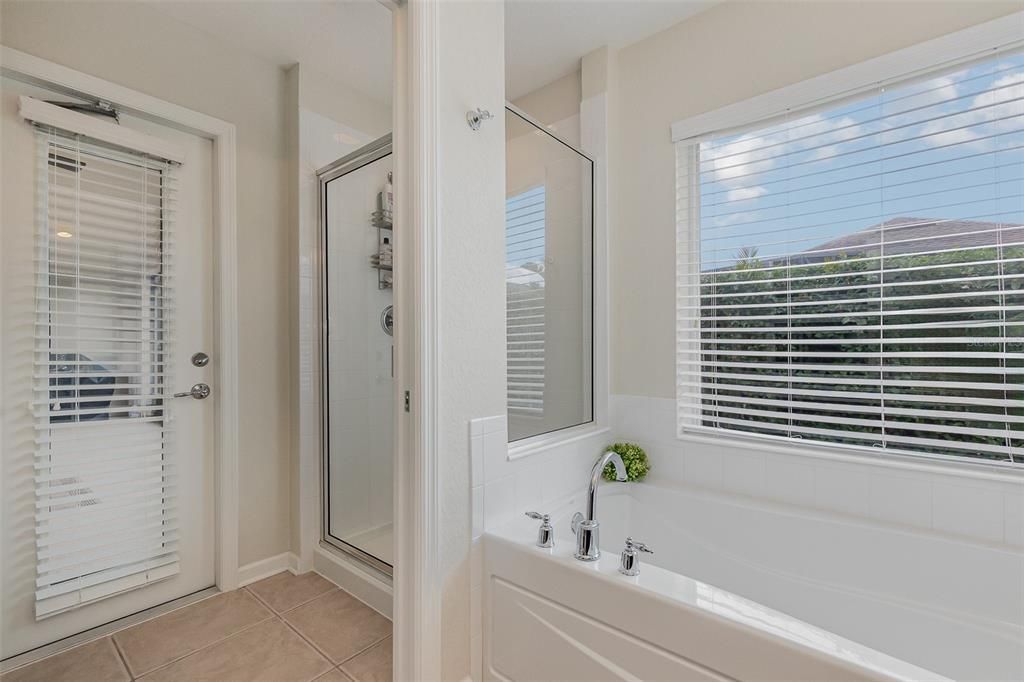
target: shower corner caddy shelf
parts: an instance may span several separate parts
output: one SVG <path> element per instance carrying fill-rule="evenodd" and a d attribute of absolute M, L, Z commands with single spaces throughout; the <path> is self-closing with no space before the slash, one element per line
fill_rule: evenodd
<path fill-rule="evenodd" d="M 377 230 L 377 251 L 371 258 L 371 268 L 378 271 L 378 289 L 384 290 L 392 288 L 392 282 L 389 274 L 393 271 L 392 265 L 379 263 L 384 251 L 384 238 L 387 234 L 391 244 L 393 258 L 393 223 L 387 219 L 382 209 L 379 208 L 371 214 L 371 226 Z"/>

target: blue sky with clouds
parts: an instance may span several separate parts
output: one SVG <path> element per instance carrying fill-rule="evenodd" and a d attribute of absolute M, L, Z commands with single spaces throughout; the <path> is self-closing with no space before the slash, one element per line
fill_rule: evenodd
<path fill-rule="evenodd" d="M 808 113 L 803 112 L 769 126 L 700 143 L 700 223 L 702 242 L 702 270 L 732 266 L 740 248 L 756 246 L 760 257 L 774 257 L 800 252 L 842 235 L 860 231 L 896 217 L 970 220 L 1011 224 L 1024 224 L 1024 53 L 1006 55 L 896 87 L 882 89 Z M 899 238 L 896 230 L 887 230 L 886 242 Z"/>

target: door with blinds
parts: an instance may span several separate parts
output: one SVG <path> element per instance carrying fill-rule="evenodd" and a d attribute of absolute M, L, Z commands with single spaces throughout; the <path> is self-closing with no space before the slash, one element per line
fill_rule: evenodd
<path fill-rule="evenodd" d="M 3 337 L 3 607 L 2 656 L 7 658 L 214 585 L 213 421 L 216 397 L 213 378 L 211 142 L 148 121 L 65 106 L 70 98 L 7 80 L 3 81 Z M 212 356 L 208 363 L 190 361 L 197 351 Z"/>

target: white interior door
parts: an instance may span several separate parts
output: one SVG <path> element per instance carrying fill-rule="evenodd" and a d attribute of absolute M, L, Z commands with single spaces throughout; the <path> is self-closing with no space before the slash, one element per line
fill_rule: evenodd
<path fill-rule="evenodd" d="M 18 95 L 66 101 L 71 98 L 6 79 L 2 83 L 2 238 L 2 337 L 2 534 L 0 655 L 6 658 L 214 585 L 214 420 L 217 397 L 213 327 L 212 142 L 124 114 L 119 125 L 170 141 L 184 152 L 184 163 L 172 170 L 177 183 L 172 205 L 167 173 L 136 164 L 121 151 L 83 142 L 80 147 L 50 147 L 18 112 Z M 169 398 L 170 393 L 187 391 L 196 383 L 210 384 L 213 393 L 207 399 Z M 139 218 L 133 217 L 129 192 L 140 183 L 147 186 Z M 212 356 L 206 367 L 195 367 L 189 358 L 199 350 Z M 139 276 L 131 285 L 132 267 Z"/>

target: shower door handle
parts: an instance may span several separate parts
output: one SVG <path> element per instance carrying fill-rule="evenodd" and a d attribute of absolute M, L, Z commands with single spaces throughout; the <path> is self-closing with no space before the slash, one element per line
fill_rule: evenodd
<path fill-rule="evenodd" d="M 207 383 L 198 383 L 193 385 L 189 391 L 172 394 L 174 398 L 190 397 L 197 400 L 201 400 L 207 398 L 211 393 L 211 389 Z"/>

